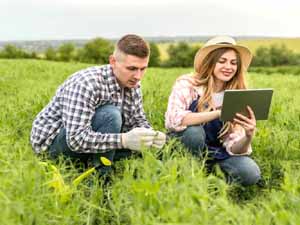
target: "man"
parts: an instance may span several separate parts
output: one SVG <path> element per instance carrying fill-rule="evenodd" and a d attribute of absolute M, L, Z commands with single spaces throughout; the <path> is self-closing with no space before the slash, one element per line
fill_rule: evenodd
<path fill-rule="evenodd" d="M 31 134 L 31 144 L 36 153 L 48 151 L 51 157 L 55 158 L 61 154 L 69 157 L 73 159 L 78 159 L 84 162 L 90 162 L 99 169 L 100 173 L 105 174 L 110 170 L 110 163 L 119 159 L 130 156 L 134 151 L 140 151 L 142 147 L 151 147 L 162 148 L 166 138 L 164 133 L 158 131 L 154 131 L 146 119 L 142 104 L 142 99 L 140 83 L 148 64 L 150 51 L 147 43 L 140 37 L 136 35 L 126 35 L 117 42 L 113 55 L 110 56 L 108 65 L 91 67 L 77 72 L 68 78 L 57 90 L 55 95 L 47 106 L 38 114 L 33 123 Z"/>

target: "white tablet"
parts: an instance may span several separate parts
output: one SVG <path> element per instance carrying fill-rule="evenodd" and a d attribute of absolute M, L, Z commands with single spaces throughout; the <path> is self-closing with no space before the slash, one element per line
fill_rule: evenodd
<path fill-rule="evenodd" d="M 240 113 L 244 115 L 249 116 L 246 108 L 247 105 L 250 106 L 254 113 L 257 120 L 266 120 L 268 117 L 270 107 L 273 93 L 273 89 L 249 89 L 245 90 L 225 90 L 224 95 L 222 108 L 221 113 L 221 121 L 232 121 L 236 113 Z"/>

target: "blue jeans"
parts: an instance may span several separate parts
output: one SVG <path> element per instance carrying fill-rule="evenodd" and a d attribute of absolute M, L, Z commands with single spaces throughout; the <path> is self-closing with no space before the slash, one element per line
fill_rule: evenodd
<path fill-rule="evenodd" d="M 76 159 L 85 163 L 91 162 L 93 166 L 97 167 L 97 169 L 102 175 L 106 174 L 111 170 L 111 166 L 106 166 L 101 163 L 100 157 L 106 157 L 112 162 L 125 158 L 132 156 L 132 151 L 125 149 L 120 149 L 116 150 L 112 149 L 104 153 L 78 153 L 70 150 L 66 142 L 66 129 L 62 128 L 59 134 L 58 134 L 49 148 L 49 153 L 52 158 L 57 158 L 59 155 L 63 155 L 67 157 L 75 160 Z M 96 109 L 95 114 L 92 119 L 92 129 L 97 132 L 106 133 L 120 133 L 122 126 L 122 116 L 120 110 L 116 106 L 110 105 L 103 105 Z"/>
<path fill-rule="evenodd" d="M 230 156 L 229 158 L 222 160 L 212 160 L 212 164 L 218 164 L 223 172 L 224 172 L 229 183 L 234 182 L 239 183 L 245 186 L 256 184 L 260 180 L 261 176 L 260 170 L 258 166 L 253 159 L 247 156 Z M 171 136 L 178 138 L 187 148 L 194 156 L 199 157 L 203 156 L 203 151 L 205 151 L 205 143 L 206 135 L 204 130 L 202 126 L 198 125 L 199 126 L 190 126 L 182 132 L 173 133 Z"/>

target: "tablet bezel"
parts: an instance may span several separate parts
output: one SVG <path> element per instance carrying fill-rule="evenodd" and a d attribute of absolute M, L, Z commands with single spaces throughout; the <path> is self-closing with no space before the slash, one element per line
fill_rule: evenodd
<path fill-rule="evenodd" d="M 229 90 L 225 90 L 224 93 L 223 102 L 220 119 L 225 122 L 228 121 L 232 121 L 236 113 L 238 112 L 244 115 L 249 116 L 245 106 L 249 105 L 255 113 L 256 120 L 267 120 L 270 109 L 273 93 L 273 88 L 267 88 L 265 89 L 247 89 Z"/>

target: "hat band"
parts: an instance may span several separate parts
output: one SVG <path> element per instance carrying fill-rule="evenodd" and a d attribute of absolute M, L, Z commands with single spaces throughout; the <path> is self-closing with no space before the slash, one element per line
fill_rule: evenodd
<path fill-rule="evenodd" d="M 216 44 L 227 44 L 234 45 L 232 43 L 226 42 L 221 42 Z"/>

